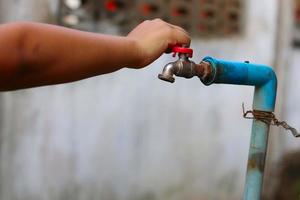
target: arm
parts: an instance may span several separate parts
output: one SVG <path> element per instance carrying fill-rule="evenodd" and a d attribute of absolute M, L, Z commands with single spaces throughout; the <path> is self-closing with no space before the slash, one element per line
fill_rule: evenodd
<path fill-rule="evenodd" d="M 70 82 L 102 74 L 113 72 L 125 67 L 138 68 L 145 67 L 156 59 L 167 50 L 169 45 L 173 45 L 177 43 L 189 45 L 190 39 L 186 32 L 179 27 L 167 23 L 161 20 L 157 19 L 150 21 L 146 21 L 141 24 L 125 37 L 111 36 L 74 30 L 56 26 L 36 23 L 21 22 L 1 25 L 0 30 L 0 90 L 11 90 L 46 85 Z"/>

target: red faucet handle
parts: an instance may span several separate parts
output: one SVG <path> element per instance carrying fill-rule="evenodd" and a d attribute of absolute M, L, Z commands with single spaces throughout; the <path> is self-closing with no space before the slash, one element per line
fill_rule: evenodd
<path fill-rule="evenodd" d="M 173 56 L 174 58 L 178 52 L 179 53 L 187 54 L 189 58 L 192 58 L 193 54 L 193 49 L 185 47 L 176 46 L 172 48 Z"/>

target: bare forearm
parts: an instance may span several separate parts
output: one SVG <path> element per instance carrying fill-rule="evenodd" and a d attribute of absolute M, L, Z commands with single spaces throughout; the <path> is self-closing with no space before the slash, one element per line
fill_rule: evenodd
<path fill-rule="evenodd" d="M 22 53 L 19 64 L 16 68 L 19 68 L 18 78 L 9 85 L 18 88 L 23 88 L 42 85 L 61 83 L 79 80 L 85 78 L 115 71 L 123 67 L 135 65 L 138 61 L 137 52 L 132 50 L 135 48 L 135 43 L 127 37 L 117 37 L 85 32 L 77 31 L 56 26 L 30 23 L 22 23 L 22 32 L 17 40 L 22 40 L 19 49 Z"/>
<path fill-rule="evenodd" d="M 167 50 L 168 46 L 176 44 L 182 44 L 189 45 L 190 39 L 187 33 L 181 28 L 167 23 L 158 19 L 143 22 L 133 30 L 125 37 L 119 37 L 78 31 L 57 26 L 25 22 L 0 25 L 0 90 L 11 90 L 39 86 L 70 82 L 98 75 L 112 72 L 125 67 L 143 68 L 158 58 L 163 53 Z"/>

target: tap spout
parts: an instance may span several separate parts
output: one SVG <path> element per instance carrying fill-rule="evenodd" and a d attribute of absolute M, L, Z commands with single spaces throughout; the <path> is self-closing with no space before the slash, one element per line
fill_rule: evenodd
<path fill-rule="evenodd" d="M 175 81 L 174 74 L 176 74 L 178 70 L 178 66 L 177 66 L 176 62 L 171 62 L 167 64 L 166 64 L 164 68 L 163 69 L 162 73 L 158 75 L 158 78 L 165 81 L 172 83 Z"/>

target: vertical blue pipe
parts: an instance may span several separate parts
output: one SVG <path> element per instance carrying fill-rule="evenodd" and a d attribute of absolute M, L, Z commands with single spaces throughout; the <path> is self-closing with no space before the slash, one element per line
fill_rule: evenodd
<path fill-rule="evenodd" d="M 213 83 L 219 83 L 243 85 L 250 85 L 255 86 L 253 105 L 253 110 L 257 110 L 273 112 L 275 107 L 277 84 L 277 80 L 275 72 L 271 68 L 267 66 L 254 64 L 246 62 L 232 62 L 216 59 L 211 57 L 207 57 L 202 60 L 209 63 L 210 63 L 213 70 L 213 74 L 210 79 L 202 80 L 205 85 L 209 85 Z M 253 120 L 251 137 L 247 168 L 246 181 L 243 200 L 257 200 L 261 199 L 262 187 L 268 140 L 269 126 L 261 121 Z"/>

